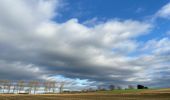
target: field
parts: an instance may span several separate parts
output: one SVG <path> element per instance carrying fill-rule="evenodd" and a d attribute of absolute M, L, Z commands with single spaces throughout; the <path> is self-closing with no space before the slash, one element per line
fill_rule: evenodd
<path fill-rule="evenodd" d="M 122 90 L 108 91 L 110 92 L 103 91 L 95 93 L 88 93 L 70 94 L 57 94 L 35 95 L 23 95 L 5 94 L 1 94 L 0 96 L 0 100 L 170 100 L 170 89 L 161 89 L 159 90 Z"/>

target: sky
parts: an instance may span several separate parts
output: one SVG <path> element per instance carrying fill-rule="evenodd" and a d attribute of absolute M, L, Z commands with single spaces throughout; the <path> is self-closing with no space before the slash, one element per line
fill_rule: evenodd
<path fill-rule="evenodd" d="M 74 89 L 79 90 L 90 87 L 94 88 L 98 86 L 103 86 L 112 84 L 122 86 L 142 84 L 150 87 L 157 88 L 170 87 L 170 9 L 170 0 L 137 0 L 64 0 L 0 0 L 0 79 L 17 80 L 47 80 L 66 81 L 69 83 L 66 87 L 69 89 Z"/>

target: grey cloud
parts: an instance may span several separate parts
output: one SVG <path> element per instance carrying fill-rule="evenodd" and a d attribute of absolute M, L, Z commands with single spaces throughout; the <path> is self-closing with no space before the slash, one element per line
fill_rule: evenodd
<path fill-rule="evenodd" d="M 161 56 L 163 55 L 160 51 L 166 52 L 170 49 L 166 49 L 169 42 L 168 38 L 162 42 L 163 46 L 155 46 L 154 50 L 149 44 L 153 44 L 148 42 L 143 46 L 140 46 L 136 38 L 137 36 L 145 35 L 152 29 L 152 25 L 149 23 L 132 20 L 115 20 L 115 19 L 93 25 L 93 27 L 89 27 L 80 23 L 79 23 L 77 19 L 71 19 L 63 23 L 58 23 L 50 20 L 54 12 L 53 1 L 46 1 L 42 0 L 32 1 L 29 2 L 25 0 L 26 1 L 17 0 L 17 2 L 7 2 L 4 0 L 2 0 L 0 4 L 3 5 L 2 7 L 8 11 L 4 12 L 0 11 L 0 16 L 2 16 L 1 20 L 5 20 L 0 23 L 0 45 L 0 60 L 2 60 L 0 63 L 0 68 L 1 78 L 18 79 L 43 79 L 58 76 L 56 75 L 61 75 L 67 78 L 75 79 L 78 78 L 83 80 L 87 80 L 90 82 L 94 82 L 94 84 L 100 83 L 104 84 L 106 83 L 110 84 L 112 83 L 125 85 L 128 84 L 132 84 L 142 82 L 149 82 L 149 80 L 154 80 L 153 76 L 148 75 L 149 71 L 155 69 L 155 65 L 165 63 L 169 61 L 168 55 Z M 138 49 L 142 49 L 145 51 L 135 57 L 129 55 L 129 53 L 132 53 Z M 8 6 L 12 4 L 14 6 L 19 6 L 19 8 L 15 9 L 12 9 Z M 159 45 L 160 41 L 155 41 L 154 45 Z M 145 54 L 146 50 L 151 51 L 151 54 Z M 44 7 L 49 9 L 40 11 L 38 10 L 44 9 Z M 22 15 L 26 15 L 25 17 L 17 18 Z M 16 10 L 18 14 L 12 12 Z M 30 4 L 34 3 L 33 8 Z M 44 18 L 40 18 L 43 14 Z M 40 6 L 38 9 L 36 5 Z M 6 3 L 4 6 L 2 3 Z M 161 48 L 165 49 L 167 50 L 162 50 Z"/>

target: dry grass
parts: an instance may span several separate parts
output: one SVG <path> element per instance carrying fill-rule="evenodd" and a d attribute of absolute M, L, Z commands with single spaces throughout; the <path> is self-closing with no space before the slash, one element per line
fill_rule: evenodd
<path fill-rule="evenodd" d="M 119 94 L 111 93 L 89 93 L 73 94 L 56 94 L 36 95 L 22 95 L 6 94 L 1 94 L 0 96 L 0 100 L 170 100 L 170 89 L 161 89 L 159 90 L 146 90 L 134 93 L 135 92 L 129 93 L 123 93 Z"/>

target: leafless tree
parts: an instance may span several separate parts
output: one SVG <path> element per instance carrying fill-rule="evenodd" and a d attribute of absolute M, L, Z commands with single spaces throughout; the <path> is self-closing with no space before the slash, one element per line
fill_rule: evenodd
<path fill-rule="evenodd" d="M 12 82 L 9 80 L 6 81 L 6 82 L 8 93 L 10 93 Z"/>
<path fill-rule="evenodd" d="M 4 85 L 3 80 L 0 80 L 1 90 L 3 94 L 4 92 L 4 86 L 3 88 Z"/>
<path fill-rule="evenodd" d="M 63 81 L 63 82 L 50 81 L 42 82 L 36 80 L 28 81 L 29 82 L 21 80 L 17 81 L 5 80 L 0 80 L 0 92 L 1 90 L 4 94 L 5 92 L 8 93 L 21 93 L 22 91 L 26 92 L 30 94 L 33 92 L 35 95 L 39 87 L 44 87 L 44 92 L 48 93 L 46 92 L 51 93 L 49 92 L 55 93 L 57 88 L 59 88 L 59 92 L 62 93 L 63 91 L 64 85 L 67 83 Z"/>
<path fill-rule="evenodd" d="M 0 92 L 2 88 L 1 83 L 0 82 Z"/>
<path fill-rule="evenodd" d="M 8 80 L 4 80 L 2 81 L 3 83 L 3 92 L 4 94 L 5 90 L 9 89 L 7 88 L 8 84 Z"/>
<path fill-rule="evenodd" d="M 50 93 L 52 88 L 52 82 L 51 81 L 48 81 L 44 82 L 44 90 L 46 93 Z"/>
<path fill-rule="evenodd" d="M 18 93 L 20 93 L 23 89 L 24 91 L 24 81 L 22 80 L 17 82 L 19 83 L 17 84 L 18 88 Z"/>
<path fill-rule="evenodd" d="M 134 86 L 130 85 L 128 85 L 128 89 L 134 89 Z"/>
<path fill-rule="evenodd" d="M 28 84 L 29 89 L 29 93 L 30 95 L 34 86 L 34 81 L 30 81 Z"/>
<path fill-rule="evenodd" d="M 2 92 L 3 88 L 3 80 L 0 80 L 0 89 Z"/>
<path fill-rule="evenodd" d="M 63 87 L 64 89 L 65 82 L 61 82 L 59 88 L 59 92 L 62 93 L 63 91 Z"/>
<path fill-rule="evenodd" d="M 120 90 L 123 88 L 121 86 L 117 86 L 117 89 Z"/>
<path fill-rule="evenodd" d="M 44 81 L 46 82 L 43 82 L 44 90 L 45 93 L 49 92 L 48 91 L 48 81 Z"/>
<path fill-rule="evenodd" d="M 57 82 L 53 81 L 51 81 L 51 86 L 54 94 L 55 92 L 55 91 L 58 86 L 57 87 Z"/>
<path fill-rule="evenodd" d="M 47 92 L 50 93 L 52 91 L 54 94 L 57 87 L 57 83 L 54 81 L 47 81 L 43 83 L 44 85 L 44 90 L 47 94 Z"/>
<path fill-rule="evenodd" d="M 114 90 L 115 89 L 115 85 L 110 85 L 109 88 L 110 90 Z"/>
<path fill-rule="evenodd" d="M 102 90 L 102 86 L 100 84 L 97 88 L 97 90 L 100 90 L 98 91 Z"/>
<path fill-rule="evenodd" d="M 17 92 L 18 94 L 19 92 L 20 86 L 19 81 L 16 81 L 16 84 L 15 89 Z"/>
<path fill-rule="evenodd" d="M 36 94 L 36 92 L 38 89 L 40 84 L 39 81 L 35 81 L 37 80 L 33 81 L 32 82 L 33 86 L 34 94 Z"/>
<path fill-rule="evenodd" d="M 17 85 L 15 81 L 13 83 L 13 93 L 15 93 L 16 88 L 17 90 Z"/>
<path fill-rule="evenodd" d="M 51 92 L 52 88 L 52 82 L 50 81 L 49 80 L 48 85 L 49 92 Z"/>

